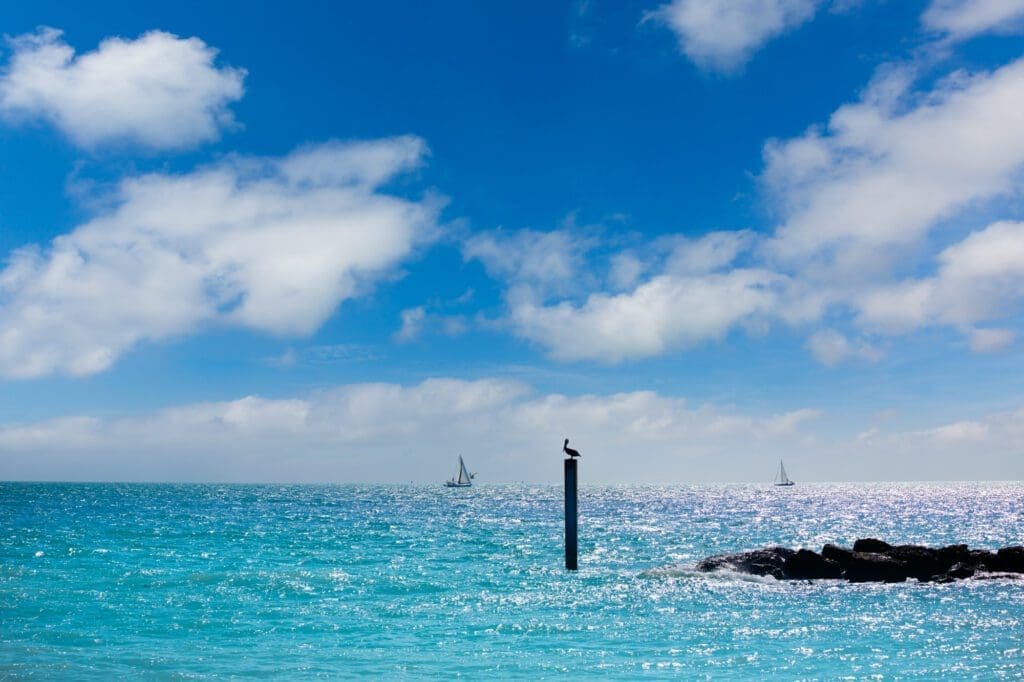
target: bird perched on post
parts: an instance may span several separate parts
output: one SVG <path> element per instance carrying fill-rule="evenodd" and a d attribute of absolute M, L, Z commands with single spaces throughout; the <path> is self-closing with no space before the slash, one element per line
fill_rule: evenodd
<path fill-rule="evenodd" d="M 569 440 L 570 439 L 566 438 L 563 445 L 563 451 L 571 458 L 581 457 L 580 453 L 576 450 L 568 447 Z"/>

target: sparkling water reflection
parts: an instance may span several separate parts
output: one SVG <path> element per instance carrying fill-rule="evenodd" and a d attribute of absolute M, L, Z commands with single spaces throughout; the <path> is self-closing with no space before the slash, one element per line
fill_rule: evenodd
<path fill-rule="evenodd" d="M 897 542 L 998 547 L 1024 541 L 1023 484 L 885 484 L 801 485 L 786 490 L 758 486 L 581 487 L 580 572 L 562 570 L 561 489 L 548 486 L 477 486 L 466 490 L 431 486 L 308 486 L 45 484 L 0 483 L 0 676 L 99 678 L 133 675 L 242 676 L 548 676 L 571 672 L 632 679 L 645 671 L 734 677 L 943 676 L 1015 677 L 1024 675 L 1024 582 L 994 581 L 928 584 L 781 583 L 769 578 L 695 574 L 690 567 L 706 555 L 774 544 L 813 548 L 870 535 Z"/>

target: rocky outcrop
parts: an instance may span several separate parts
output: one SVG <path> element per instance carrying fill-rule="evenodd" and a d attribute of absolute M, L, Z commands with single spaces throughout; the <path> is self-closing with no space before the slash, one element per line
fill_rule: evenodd
<path fill-rule="evenodd" d="M 838 562 L 806 549 L 801 549 L 786 559 L 783 568 L 783 577 L 794 579 L 833 579 L 843 577 L 843 568 Z"/>
<path fill-rule="evenodd" d="M 874 538 L 857 539 L 851 549 L 827 543 L 820 553 L 805 549 L 795 550 L 783 547 L 774 547 L 734 554 L 712 556 L 700 562 L 696 569 L 706 572 L 728 570 L 781 579 L 845 579 L 852 582 L 902 582 L 912 578 L 924 582 L 947 582 L 969 578 L 1024 578 L 1024 546 L 1005 547 L 995 552 L 979 549 L 973 550 L 962 544 L 937 548 L 915 545 L 893 545 Z"/>
<path fill-rule="evenodd" d="M 785 578 L 784 570 L 786 561 L 798 552 L 791 549 L 777 546 L 770 548 L 730 555 L 720 555 L 707 558 L 698 564 L 697 569 L 704 572 L 709 572 L 721 570 L 730 570 L 760 576 L 771 576 L 781 579 Z"/>
<path fill-rule="evenodd" d="M 873 538 L 857 539 L 853 546 L 853 552 L 870 553 L 884 553 L 893 547 L 886 542 Z"/>
<path fill-rule="evenodd" d="M 996 570 L 1009 572 L 1024 573 L 1024 546 L 1012 546 L 998 550 L 995 560 Z"/>

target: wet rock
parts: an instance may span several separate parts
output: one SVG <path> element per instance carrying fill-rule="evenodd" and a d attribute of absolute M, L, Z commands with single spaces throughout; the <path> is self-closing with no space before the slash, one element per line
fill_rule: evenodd
<path fill-rule="evenodd" d="M 857 539 L 853 546 L 853 552 L 870 553 L 885 553 L 892 549 L 892 546 L 884 541 L 872 538 Z"/>
<path fill-rule="evenodd" d="M 996 560 L 997 570 L 1005 572 L 1020 573 L 1024 573 L 1024 546 L 1010 546 L 998 550 Z"/>
<path fill-rule="evenodd" d="M 852 582 L 904 582 L 907 578 L 907 574 L 903 563 L 883 553 L 854 551 L 850 562 L 845 569 L 845 577 Z"/>
<path fill-rule="evenodd" d="M 853 551 L 833 544 L 825 544 L 821 553 L 824 558 L 836 562 L 843 570 L 853 558 Z"/>
<path fill-rule="evenodd" d="M 958 544 L 944 547 L 938 549 L 938 553 L 941 560 L 946 563 L 950 567 L 957 563 L 966 563 L 970 561 L 970 553 L 967 544 Z"/>
<path fill-rule="evenodd" d="M 708 572 L 720 570 L 732 570 L 744 573 L 761 576 L 772 576 L 780 579 L 784 578 L 784 567 L 787 559 L 796 554 L 795 550 L 783 547 L 773 547 L 764 549 L 732 554 L 716 555 L 703 560 L 697 565 L 697 571 Z"/>
<path fill-rule="evenodd" d="M 1003 580 L 1024 580 L 1024 574 L 1011 572 L 980 572 L 971 577 L 975 580 L 994 580 L 998 579 Z"/>
<path fill-rule="evenodd" d="M 951 567 L 946 573 L 946 576 L 956 579 L 965 579 L 973 576 L 976 572 L 974 567 L 962 562 L 960 562 Z"/>
<path fill-rule="evenodd" d="M 843 570 L 839 563 L 810 550 L 800 549 L 793 555 L 786 559 L 783 568 L 784 577 L 791 579 L 833 579 L 842 577 Z"/>
<path fill-rule="evenodd" d="M 905 575 L 909 578 L 915 578 L 921 581 L 927 581 L 940 574 L 945 573 L 952 564 L 944 559 L 936 549 L 915 545 L 899 545 L 892 548 L 885 554 L 903 564 Z"/>
<path fill-rule="evenodd" d="M 844 578 L 852 582 L 902 582 L 912 577 L 922 582 L 944 583 L 967 578 L 983 579 L 1012 576 L 1024 579 L 1024 546 L 1005 547 L 995 552 L 987 550 L 971 550 L 965 543 L 935 548 L 916 545 L 893 545 L 874 538 L 857 539 L 852 550 L 832 544 L 825 544 L 820 554 L 804 549 L 796 551 L 781 546 L 747 552 L 710 557 L 697 565 L 700 571 L 710 571 L 728 569 L 760 576 L 770 575 L 780 579 L 827 579 Z"/>
<path fill-rule="evenodd" d="M 977 566 L 980 570 L 987 571 L 995 571 L 1000 570 L 999 565 L 998 557 L 996 553 L 986 550 L 969 550 L 969 560 L 971 564 Z"/>

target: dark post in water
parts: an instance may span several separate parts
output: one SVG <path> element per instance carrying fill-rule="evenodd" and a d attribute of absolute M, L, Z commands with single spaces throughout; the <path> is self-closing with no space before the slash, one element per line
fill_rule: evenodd
<path fill-rule="evenodd" d="M 577 570 L 577 551 L 578 547 L 577 528 L 578 507 L 577 486 L 577 462 L 575 458 L 564 459 L 565 493 L 565 561 L 567 570 Z"/>

